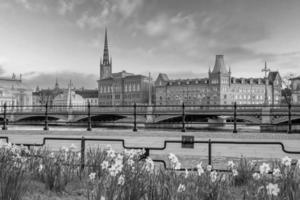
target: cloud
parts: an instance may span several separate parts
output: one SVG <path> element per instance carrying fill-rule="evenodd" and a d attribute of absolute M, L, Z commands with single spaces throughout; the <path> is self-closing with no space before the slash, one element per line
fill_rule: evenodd
<path fill-rule="evenodd" d="M 85 0 L 59 0 L 58 5 L 59 3 L 58 7 L 58 11 L 60 15 L 64 15 L 69 12 L 72 12 L 77 5 L 83 4 Z"/>
<path fill-rule="evenodd" d="M 70 80 L 72 81 L 73 85 L 77 88 L 81 88 L 81 87 L 93 89 L 97 88 L 97 82 L 98 76 L 97 76 L 93 74 L 85 74 L 67 71 L 61 71 L 63 72 L 55 73 L 38 73 L 32 72 L 23 75 L 23 79 L 25 84 L 33 89 L 37 86 L 41 88 L 53 88 L 55 84 L 56 79 L 56 77 L 61 88 L 66 88 Z"/>
<path fill-rule="evenodd" d="M 36 11 L 40 12 L 40 11 L 44 12 L 48 11 L 48 6 L 50 5 L 46 4 L 50 2 L 51 1 L 43 0 L 14 0 L 14 2 L 18 5 L 20 5 L 26 9 L 30 11 Z"/>
<path fill-rule="evenodd" d="M 113 22 L 118 23 L 122 21 L 126 20 L 132 17 L 137 10 L 143 5 L 143 0 L 109 0 L 111 1 L 103 0 L 99 0 L 95 5 L 92 3 L 88 5 L 92 8 L 87 12 L 88 11 L 83 12 L 76 22 L 79 27 L 83 29 L 89 27 L 87 28 L 93 29 L 102 28 L 108 24 L 112 23 Z"/>

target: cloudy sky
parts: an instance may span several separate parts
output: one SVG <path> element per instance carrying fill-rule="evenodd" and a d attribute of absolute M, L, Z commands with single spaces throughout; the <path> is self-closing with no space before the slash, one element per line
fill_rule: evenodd
<path fill-rule="evenodd" d="M 0 0 L 0 76 L 9 76 L 13 73 L 22 74 L 28 85 L 39 85 L 43 87 L 53 87 L 56 76 L 63 87 L 71 78 L 77 87 L 96 88 L 96 81 L 99 76 L 99 61 L 103 51 L 104 29 L 108 27 L 109 50 L 113 60 L 113 72 L 124 70 L 131 72 L 146 74 L 150 72 L 155 76 L 160 72 L 168 73 L 172 78 L 199 77 L 207 73 L 209 67 L 214 65 L 215 54 L 224 54 L 226 63 L 231 69 L 234 76 L 257 77 L 262 76 L 261 69 L 266 59 L 271 70 L 280 70 L 281 74 L 292 73 L 300 74 L 300 0 L 169 0 Z"/>

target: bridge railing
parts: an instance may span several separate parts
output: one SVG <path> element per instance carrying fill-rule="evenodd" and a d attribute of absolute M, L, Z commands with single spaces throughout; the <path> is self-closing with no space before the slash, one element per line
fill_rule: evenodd
<path fill-rule="evenodd" d="M 200 128 L 205 125 L 212 126 L 220 126 L 226 124 L 232 127 L 235 134 L 239 125 L 245 125 L 265 126 L 265 125 L 281 126 L 286 125 L 288 133 L 292 133 L 292 126 L 296 125 L 300 125 L 296 119 L 300 118 L 300 105 L 241 105 L 237 104 L 229 105 L 188 105 L 184 104 L 178 105 L 146 105 L 142 104 L 124 105 L 117 105 L 113 106 L 109 105 L 74 105 L 70 106 L 64 105 L 50 105 L 14 106 L 4 104 L 1 109 L 2 115 L 3 130 L 7 130 L 8 123 L 21 124 L 20 120 L 25 118 L 33 123 L 39 117 L 40 121 L 44 121 L 44 130 L 49 130 L 49 122 L 66 125 L 86 124 L 88 130 L 92 130 L 92 126 L 101 126 L 102 124 L 109 125 L 124 125 L 133 127 L 133 131 L 137 131 L 138 126 L 159 127 L 167 128 L 170 127 L 180 128 L 183 133 L 188 128 Z M 269 117 L 273 119 L 267 125 L 263 122 L 263 117 Z M 222 120 L 216 120 L 221 116 Z M 127 118 L 123 117 L 130 116 Z"/>
<path fill-rule="evenodd" d="M 144 154 L 141 156 L 141 160 L 151 156 L 152 151 L 165 151 L 170 144 L 177 144 L 181 145 L 181 149 L 188 149 L 193 150 L 195 144 L 202 144 L 207 146 L 207 164 L 212 166 L 213 169 L 217 171 L 231 171 L 227 170 L 214 168 L 215 165 L 213 155 L 214 147 L 230 145 L 230 147 L 238 145 L 254 145 L 273 146 L 279 146 L 283 153 L 288 154 L 300 155 L 300 151 L 291 151 L 286 149 L 285 145 L 281 142 L 259 141 L 248 141 L 210 140 L 212 139 L 204 140 L 194 140 L 194 136 L 182 136 L 182 140 L 164 140 L 163 146 L 159 147 L 147 147 L 125 146 L 125 139 L 100 138 L 94 138 L 80 137 L 82 138 L 74 137 L 44 137 L 41 143 L 13 143 L 16 145 L 21 145 L 26 147 L 29 149 L 32 147 L 45 147 L 47 144 L 47 142 L 54 141 L 66 141 L 73 142 L 75 141 L 80 142 L 80 150 L 81 154 L 80 165 L 81 170 L 85 169 L 86 163 L 86 158 L 85 160 L 87 149 L 87 142 L 94 142 L 101 143 L 106 142 L 102 145 L 114 143 L 120 143 L 123 150 L 127 149 L 144 150 Z M 163 165 L 165 169 L 170 170 L 171 168 L 167 166 L 167 162 L 163 159 L 153 159 L 153 161 L 159 163 Z M 0 136 L 0 141 L 5 139 L 5 142 L 9 143 L 9 137 L 5 136 Z M 196 168 L 188 167 L 177 169 L 181 171 L 188 169 L 189 170 L 197 170 Z M 243 154 L 243 157 L 248 157 L 247 155 Z M 97 148 L 100 148 L 99 144 Z M 230 153 L 229 151 L 225 153 Z M 200 153 L 198 156 L 200 157 Z"/>

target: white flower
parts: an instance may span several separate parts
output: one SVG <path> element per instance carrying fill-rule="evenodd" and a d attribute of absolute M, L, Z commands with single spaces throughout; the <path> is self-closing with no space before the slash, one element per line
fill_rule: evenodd
<path fill-rule="evenodd" d="M 76 145 L 72 143 L 69 148 L 70 151 L 72 151 L 76 149 L 77 148 Z"/>
<path fill-rule="evenodd" d="M 211 172 L 210 171 L 212 170 L 212 166 L 211 165 L 207 165 L 207 171 Z"/>
<path fill-rule="evenodd" d="M 92 172 L 91 174 L 90 172 L 89 178 L 92 182 L 95 178 L 96 176 L 96 173 Z"/>
<path fill-rule="evenodd" d="M 204 172 L 203 168 L 202 167 L 202 162 L 200 162 L 197 166 L 197 171 L 199 176 L 201 176 Z"/>
<path fill-rule="evenodd" d="M 81 157 L 81 152 L 78 152 L 77 154 L 77 158 L 80 159 Z"/>
<path fill-rule="evenodd" d="M 238 175 L 238 171 L 236 169 L 232 169 L 233 176 L 237 176 Z"/>
<path fill-rule="evenodd" d="M 51 152 L 49 156 L 51 158 L 55 158 L 55 156 L 54 152 Z"/>
<path fill-rule="evenodd" d="M 134 162 L 130 157 L 127 161 L 128 165 L 132 167 L 134 163 Z"/>
<path fill-rule="evenodd" d="M 153 172 L 154 168 L 154 164 L 153 160 L 149 157 L 147 157 L 145 161 L 146 161 L 145 166 L 146 171 L 149 172 Z"/>
<path fill-rule="evenodd" d="M 262 177 L 261 176 L 260 174 L 255 172 L 255 174 L 254 172 L 252 176 L 254 180 L 258 180 Z"/>
<path fill-rule="evenodd" d="M 65 152 L 68 152 L 70 150 L 66 147 L 64 146 L 60 148 L 62 149 L 61 150 Z"/>
<path fill-rule="evenodd" d="M 188 178 L 189 173 L 187 169 L 185 169 L 185 178 Z"/>
<path fill-rule="evenodd" d="M 38 172 L 41 172 L 43 170 L 44 166 L 41 164 L 40 163 L 38 170 Z"/>
<path fill-rule="evenodd" d="M 106 149 L 107 156 L 111 158 L 114 158 L 116 156 L 115 151 L 111 148 L 107 150 Z"/>
<path fill-rule="evenodd" d="M 226 180 L 226 174 L 223 174 L 221 180 L 223 182 L 227 181 Z"/>
<path fill-rule="evenodd" d="M 210 174 L 211 181 L 214 182 L 217 180 L 217 172 L 216 171 L 212 171 Z"/>
<path fill-rule="evenodd" d="M 236 164 L 232 161 L 228 161 L 227 167 L 228 166 L 231 170 L 235 165 Z"/>
<path fill-rule="evenodd" d="M 104 160 L 101 164 L 101 168 L 104 170 L 106 170 L 108 168 L 109 164 L 109 162 L 105 160 L 105 162 Z"/>
<path fill-rule="evenodd" d="M 281 177 L 281 172 L 279 168 L 277 168 L 273 170 L 273 176 L 275 176 L 277 178 Z"/>
<path fill-rule="evenodd" d="M 125 181 L 125 179 L 124 175 L 120 175 L 120 177 L 118 179 L 118 185 L 124 185 Z"/>
<path fill-rule="evenodd" d="M 259 167 L 260 173 L 261 174 L 268 174 L 269 170 L 270 172 L 270 168 L 269 164 L 265 163 L 264 163 Z"/>
<path fill-rule="evenodd" d="M 171 162 L 174 163 L 178 162 L 178 158 L 174 155 L 176 154 L 171 153 L 170 152 L 168 157 Z"/>
<path fill-rule="evenodd" d="M 270 195 L 277 196 L 280 191 L 279 186 L 278 188 L 278 184 L 275 184 L 269 183 L 266 187 L 268 195 Z"/>
<path fill-rule="evenodd" d="M 181 164 L 178 159 L 174 154 L 170 153 L 168 157 L 171 163 L 172 168 L 177 169 L 175 170 L 181 169 Z"/>
<path fill-rule="evenodd" d="M 292 165 L 291 164 L 292 159 L 287 156 L 286 156 L 282 158 L 281 162 L 284 166 L 288 167 Z"/>
<path fill-rule="evenodd" d="M 103 196 L 101 196 L 100 200 L 105 200 L 105 197 Z"/>
<path fill-rule="evenodd" d="M 181 184 L 180 184 L 177 190 L 178 193 L 181 193 L 185 191 L 186 189 L 185 185 Z"/>

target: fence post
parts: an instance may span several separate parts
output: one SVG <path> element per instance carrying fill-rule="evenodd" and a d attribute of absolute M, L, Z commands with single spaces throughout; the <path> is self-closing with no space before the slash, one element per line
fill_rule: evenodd
<path fill-rule="evenodd" d="M 182 128 L 181 132 L 186 132 L 185 121 L 185 106 L 183 101 L 182 106 Z"/>
<path fill-rule="evenodd" d="M 81 139 L 81 166 L 80 167 L 81 171 L 83 171 L 85 166 L 85 139 L 83 136 Z"/>
<path fill-rule="evenodd" d="M 136 108 L 137 106 L 135 102 L 133 106 L 134 110 L 134 114 L 133 112 L 134 118 L 134 122 L 133 126 L 134 124 L 133 131 L 136 132 L 137 131 L 137 127 L 136 116 L 137 115 L 136 110 Z"/>
<path fill-rule="evenodd" d="M 45 106 L 45 124 L 44 129 L 45 131 L 49 130 L 48 123 L 48 101 Z"/>
<path fill-rule="evenodd" d="M 212 150 L 211 147 L 212 147 L 211 144 L 211 139 L 209 139 L 208 142 L 208 165 L 211 165 L 212 164 L 211 155 L 212 152 L 210 151 Z"/>
<path fill-rule="evenodd" d="M 88 126 L 87 131 L 91 131 L 92 130 L 91 119 L 90 107 L 90 103 L 88 100 Z"/>
<path fill-rule="evenodd" d="M 233 133 L 237 133 L 237 122 L 236 124 L 237 118 L 236 120 L 237 112 L 237 104 L 235 101 L 234 106 L 234 126 Z"/>
<path fill-rule="evenodd" d="M 292 127 L 291 112 L 291 103 L 289 103 L 288 106 L 288 133 L 292 133 Z"/>
<path fill-rule="evenodd" d="M 3 125 L 2 130 L 7 130 L 7 119 L 6 115 L 7 109 L 7 105 L 5 101 L 4 106 L 4 111 L 3 115 L 4 115 L 3 121 Z"/>

